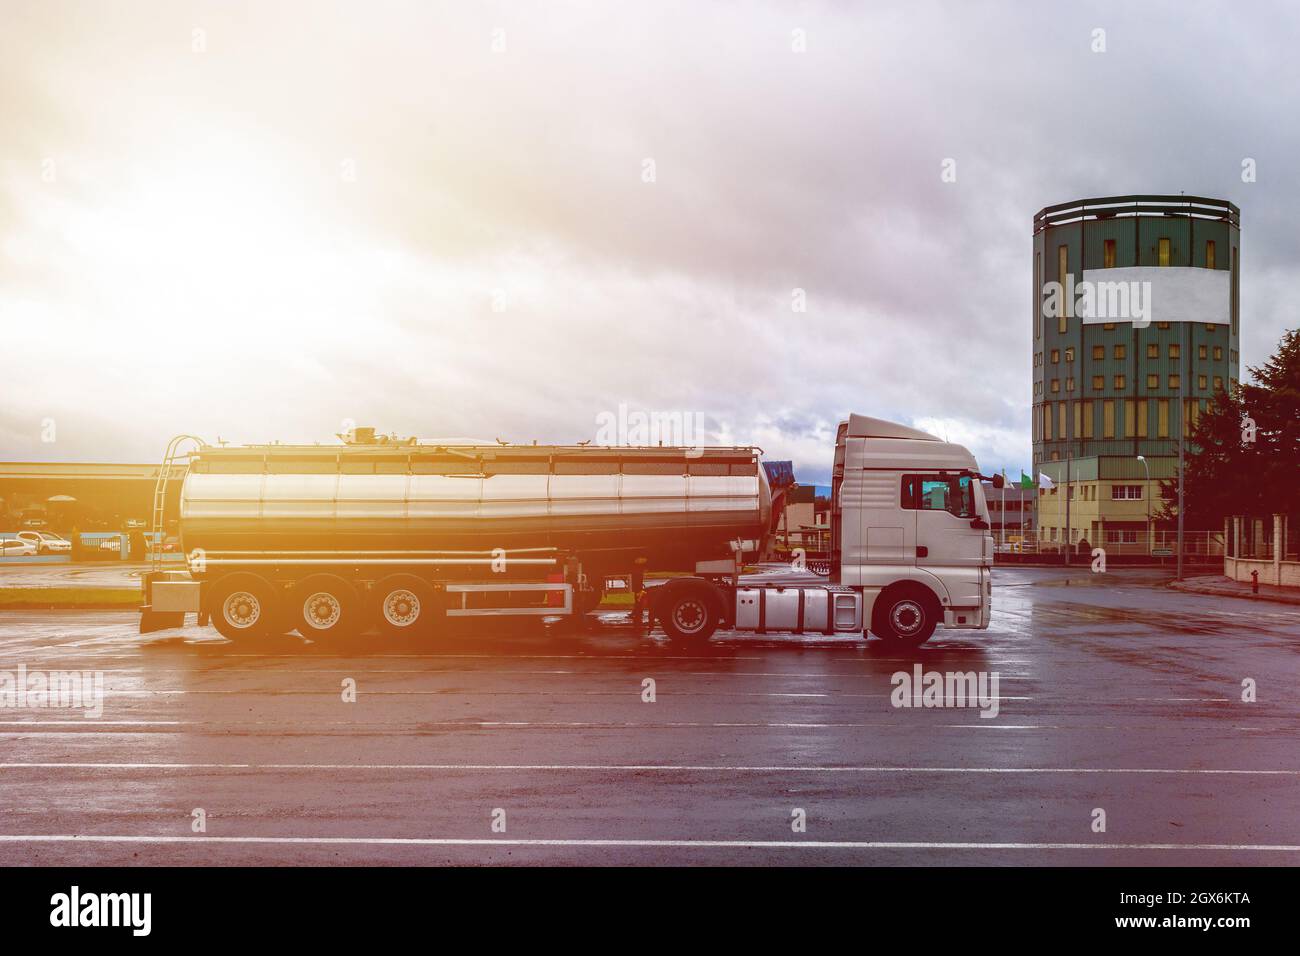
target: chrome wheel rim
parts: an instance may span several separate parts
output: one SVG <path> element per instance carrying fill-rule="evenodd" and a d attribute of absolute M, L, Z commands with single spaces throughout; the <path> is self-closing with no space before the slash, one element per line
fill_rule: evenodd
<path fill-rule="evenodd" d="M 924 611 L 916 601 L 906 600 L 895 603 L 892 608 L 890 618 L 892 626 L 898 634 L 906 636 L 916 633 L 920 630 L 924 622 Z"/>
<path fill-rule="evenodd" d="M 388 593 L 383 602 L 382 610 L 385 621 L 389 624 L 396 627 L 406 627 L 412 625 L 419 619 L 421 608 L 419 597 L 413 592 L 404 588 L 399 588 Z"/>
<path fill-rule="evenodd" d="M 261 615 L 261 605 L 256 595 L 246 591 L 235 591 L 226 597 L 222 605 L 223 618 L 231 627 L 239 629 L 247 629 L 256 625 Z"/>
<path fill-rule="evenodd" d="M 316 592 L 306 598 L 303 605 L 303 616 L 306 623 L 311 627 L 317 630 L 327 630 L 336 625 L 341 616 L 342 606 L 338 598 L 333 594 L 326 592 Z"/>
<path fill-rule="evenodd" d="M 707 621 L 707 613 L 704 604 L 697 600 L 688 600 L 680 603 L 675 606 L 672 613 L 672 619 L 675 626 L 679 631 L 689 634 L 702 630 Z"/>

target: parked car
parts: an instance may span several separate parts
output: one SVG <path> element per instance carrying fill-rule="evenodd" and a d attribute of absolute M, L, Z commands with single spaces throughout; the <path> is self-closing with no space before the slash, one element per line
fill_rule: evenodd
<path fill-rule="evenodd" d="M 70 554 L 72 548 L 71 542 L 55 534 L 44 531 L 22 531 L 17 534 L 18 538 L 36 545 L 38 554 Z"/>
<path fill-rule="evenodd" d="M 37 547 L 29 541 L 23 539 L 12 533 L 0 534 L 0 556 L 34 556 L 38 554 Z"/>

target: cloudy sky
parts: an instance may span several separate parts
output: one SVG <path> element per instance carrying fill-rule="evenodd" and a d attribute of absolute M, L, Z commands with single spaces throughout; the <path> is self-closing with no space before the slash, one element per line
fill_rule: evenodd
<path fill-rule="evenodd" d="M 803 480 L 826 480 L 835 421 L 852 411 L 919 424 L 971 447 L 986 470 L 1029 466 L 1031 218 L 1041 206 L 1087 196 L 1162 191 L 1228 198 L 1242 207 L 1243 364 L 1259 364 L 1298 317 L 1291 291 L 1300 280 L 1297 10 L 1289 4 L 1131 3 L 511 3 L 0 2 L 0 459 L 152 461 L 174 432 L 235 441 L 328 441 L 348 420 L 403 434 L 570 442 L 594 437 L 599 414 L 627 408 L 702 415 L 709 442 L 760 444 L 770 457 L 792 457 Z M 1257 182 L 1241 181 L 1245 158 L 1256 161 Z M 793 289 L 805 290 L 806 313 L 792 309 Z M 956 182 L 941 179 L 944 160 L 955 160 Z"/>

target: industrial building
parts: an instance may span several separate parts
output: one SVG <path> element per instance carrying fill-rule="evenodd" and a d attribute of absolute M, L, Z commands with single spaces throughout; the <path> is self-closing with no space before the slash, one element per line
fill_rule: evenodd
<path fill-rule="evenodd" d="M 1161 538 L 1153 523 L 1160 510 L 1160 481 L 1176 477 L 1179 436 L 1189 436 L 1215 392 L 1236 388 L 1240 374 L 1240 210 L 1225 200 L 1177 195 L 1130 195 L 1073 201 L 1043 208 L 1033 218 L 1033 471 L 1048 476 L 1055 488 L 1038 490 L 1037 535 L 1040 546 L 1088 543 L 1148 549 Z"/>

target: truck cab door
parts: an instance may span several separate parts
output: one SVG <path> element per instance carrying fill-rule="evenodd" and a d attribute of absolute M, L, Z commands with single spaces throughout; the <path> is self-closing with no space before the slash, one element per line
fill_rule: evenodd
<path fill-rule="evenodd" d="M 985 562 L 985 531 L 971 525 L 981 517 L 971 476 L 935 475 L 914 475 L 916 486 L 916 509 L 915 552 L 916 567 L 930 570 L 944 582 L 954 607 L 979 606 L 982 600 L 982 581 L 980 571 Z"/>

